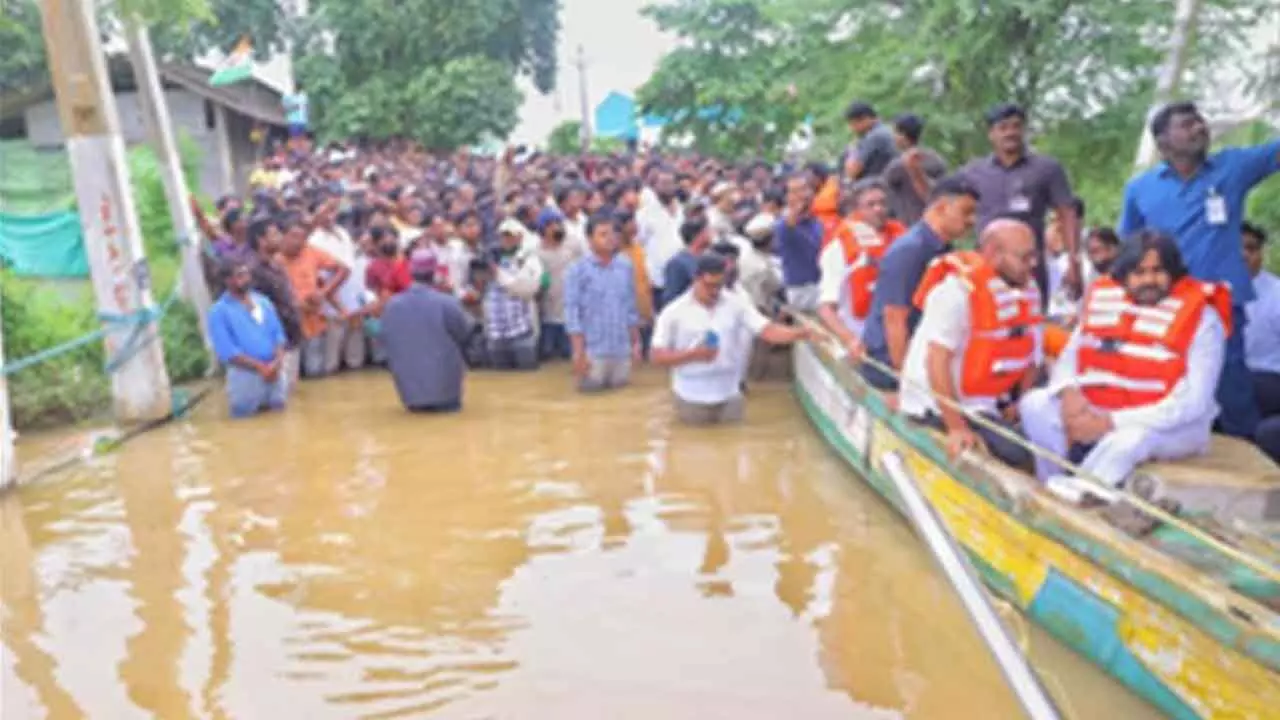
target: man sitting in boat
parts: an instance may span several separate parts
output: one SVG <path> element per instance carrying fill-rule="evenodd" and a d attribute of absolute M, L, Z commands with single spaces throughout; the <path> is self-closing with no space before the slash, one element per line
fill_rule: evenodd
<path fill-rule="evenodd" d="M 921 322 L 910 342 L 904 365 L 900 407 L 905 414 L 924 424 L 946 431 L 951 455 L 986 446 L 994 456 L 1009 465 L 1030 471 L 1032 456 L 1027 447 L 966 416 L 959 408 L 1013 432 L 1015 426 L 1001 413 L 1001 403 L 1016 389 L 1027 390 L 1034 382 L 1041 355 L 1041 295 L 1033 274 L 1038 259 L 1034 230 L 1021 220 L 998 218 L 987 225 L 980 236 L 980 252 L 952 252 L 932 262 L 915 294 L 914 303 L 922 310 Z"/>
<path fill-rule="evenodd" d="M 863 331 L 862 343 L 869 361 L 862 364 L 861 373 L 871 387 L 894 394 L 898 389 L 897 373 L 903 366 L 911 334 L 918 323 L 919 313 L 912 303 L 912 298 L 930 262 L 949 251 L 953 243 L 969 234 L 975 222 L 979 193 L 972 183 L 960 175 L 951 175 L 935 183 L 924 217 L 892 245 L 882 258 L 869 312 Z M 895 375 L 882 370 L 886 366 L 893 368 Z"/>
<path fill-rule="evenodd" d="M 822 251 L 819 260 L 820 274 L 818 315 L 828 330 L 838 337 L 849 353 L 855 356 L 861 352 L 862 327 L 872 305 L 872 297 L 879 272 L 879 261 L 892 242 L 905 233 L 906 229 L 902 224 L 889 218 L 886 187 L 880 179 L 858 181 L 851 191 L 850 200 L 853 210 L 840 224 Z"/>
<path fill-rule="evenodd" d="M 1084 264 L 1083 297 L 1096 279 L 1107 275 L 1119 251 L 1120 239 L 1110 227 L 1098 226 L 1087 231 L 1084 243 L 1085 253 L 1089 263 Z M 1045 325 L 1044 341 L 1046 357 L 1056 358 L 1064 348 L 1078 319 L 1078 307 L 1069 316 L 1057 322 L 1051 321 Z"/>
<path fill-rule="evenodd" d="M 1206 283 L 1190 277 L 1173 237 L 1148 229 L 1125 241 L 1108 277 L 1096 281 L 1085 298 L 1080 321 L 1055 365 L 1049 386 L 1029 392 L 1019 404 L 1028 440 L 1060 457 L 1068 457 L 1089 474 L 1119 488 L 1137 465 L 1150 460 L 1174 460 L 1204 453 L 1209 447 L 1211 428 L 1218 411 L 1214 395 L 1230 324 L 1230 292 L 1226 285 Z M 1055 461 L 1037 458 L 1037 476 L 1043 481 L 1064 484 L 1054 477 L 1064 471 Z"/>

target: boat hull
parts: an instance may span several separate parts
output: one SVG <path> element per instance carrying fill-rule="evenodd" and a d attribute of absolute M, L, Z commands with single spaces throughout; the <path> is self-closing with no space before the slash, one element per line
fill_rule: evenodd
<path fill-rule="evenodd" d="M 1048 535 L 980 492 L 947 462 L 933 436 L 890 412 L 878 397 L 835 369 L 837 362 L 807 344 L 795 347 L 795 389 L 801 406 L 825 441 L 868 484 L 901 510 L 900 501 L 879 460 L 886 452 L 899 454 L 935 510 L 966 552 L 990 589 L 1045 629 L 1172 718 L 1280 718 L 1280 673 L 1237 647 L 1228 646 L 1201 627 L 1219 619 L 1207 613 L 1200 623 L 1186 617 L 1057 538 Z M 1162 589 L 1162 598 L 1178 595 L 1183 591 L 1175 585 Z M 1188 599 L 1184 607 L 1197 608 L 1200 601 Z"/>

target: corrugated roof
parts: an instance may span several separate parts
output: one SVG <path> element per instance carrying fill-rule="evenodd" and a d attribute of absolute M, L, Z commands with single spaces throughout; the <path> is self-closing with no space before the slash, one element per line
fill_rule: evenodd
<path fill-rule="evenodd" d="M 187 64 L 161 63 L 158 69 L 164 82 L 181 87 L 201 97 L 259 122 L 281 127 L 286 124 L 280 93 L 257 80 L 217 88 L 207 85 L 212 72 Z M 0 95 L 0 119 L 15 116 L 32 106 L 53 98 L 52 85 L 46 84 Z M 117 56 L 109 58 L 108 69 L 115 92 L 130 91 L 136 88 L 131 65 L 127 57 Z"/>

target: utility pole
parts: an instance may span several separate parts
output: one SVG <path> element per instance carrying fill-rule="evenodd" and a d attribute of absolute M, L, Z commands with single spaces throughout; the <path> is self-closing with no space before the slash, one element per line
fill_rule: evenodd
<path fill-rule="evenodd" d="M 109 81 L 93 0 L 41 0 L 42 25 L 62 131 L 68 152 L 94 292 L 100 313 L 109 318 L 133 317 L 155 310 L 150 277 L 129 178 L 115 98 Z M 108 359 L 124 352 L 129 355 L 111 375 L 115 415 L 120 422 L 135 422 L 161 418 L 171 413 L 171 390 L 156 322 L 140 325 L 113 323 L 104 341 Z"/>
<path fill-rule="evenodd" d="M 199 234 L 189 200 L 190 193 L 182 167 L 180 155 L 148 31 L 135 17 L 125 22 L 125 33 L 145 124 L 160 167 L 174 229 L 178 236 L 187 241 L 179 246 L 182 257 L 181 287 L 183 295 L 194 305 L 205 347 L 213 356 L 207 328 L 207 314 L 211 304 L 210 293 L 204 277 Z"/>
<path fill-rule="evenodd" d="M 592 138 L 592 123 L 588 87 L 586 54 L 584 46 L 580 44 L 577 50 L 577 66 L 579 78 L 579 95 L 581 119 L 580 130 L 580 136 L 581 152 L 585 153 L 589 151 Z"/>
<path fill-rule="evenodd" d="M 1158 77 L 1152 103 L 1140 133 L 1139 148 L 1135 161 L 1135 168 L 1140 171 L 1151 165 L 1156 158 L 1157 147 L 1149 129 L 1152 118 L 1159 109 L 1172 100 L 1177 89 L 1194 43 L 1194 30 L 1197 23 L 1201 0 L 1177 0 L 1173 25 L 1168 51 Z"/>
<path fill-rule="evenodd" d="M 0 372 L 0 490 L 6 489 L 16 481 L 15 435 L 11 423 L 7 382 L 7 376 Z M 0 319 L 0 369 L 5 364 L 3 323 Z M 0 317 L 3 317 L 2 308 L 0 308 Z M 4 301 L 0 296 L 0 305 Z"/>

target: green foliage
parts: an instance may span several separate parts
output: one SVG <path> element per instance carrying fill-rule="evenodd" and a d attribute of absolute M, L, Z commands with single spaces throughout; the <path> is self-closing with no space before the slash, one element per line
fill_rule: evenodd
<path fill-rule="evenodd" d="M 0 4 L 0 49 L 0 92 L 6 92 L 38 85 L 47 77 L 45 48 L 42 35 L 39 9 L 34 0 L 7 0 Z"/>
<path fill-rule="evenodd" d="M 284 5 L 276 0 L 182 0 L 176 3 L 171 0 L 130 0 L 130 4 L 143 5 L 142 17 L 147 18 L 155 50 L 161 56 L 187 59 L 198 56 L 212 49 L 230 51 L 243 36 L 250 36 L 257 59 L 265 59 L 274 53 L 284 51 L 293 29 Z M 171 16 L 170 20 L 154 20 L 157 14 Z"/>
<path fill-rule="evenodd" d="M 295 70 L 313 100 L 314 123 L 323 136 L 412 137 L 435 149 L 475 144 L 487 136 L 505 137 L 515 127 L 522 98 L 515 82 L 518 74 L 529 74 L 542 92 L 554 87 L 559 4 L 553 0 L 316 0 L 304 28 Z"/>
<path fill-rule="evenodd" d="M 110 406 L 110 381 L 104 371 L 105 355 L 102 343 L 94 342 L 16 373 L 10 380 L 10 393 L 15 427 L 30 428 L 77 422 L 102 415 Z M 3 294 L 3 323 L 6 353 L 10 361 L 27 357 L 98 330 L 93 293 L 86 282 L 55 282 L 5 276 L 0 279 L 0 290 Z M 132 148 L 128 158 L 136 203 L 158 303 L 175 287 L 181 261 L 155 156 L 146 147 Z M 170 380 L 176 383 L 204 378 L 209 366 L 194 309 L 183 300 L 173 304 L 159 325 Z M 189 183 L 195 181 L 200 153 L 191 139 L 182 135 L 178 141 Z"/>
<path fill-rule="evenodd" d="M 956 162 L 990 152 L 982 117 L 988 107 L 1003 100 L 1021 103 L 1031 115 L 1034 145 L 1063 161 L 1090 208 L 1091 222 L 1110 222 L 1117 214 L 1121 188 L 1132 172 L 1132 161 L 1173 15 L 1172 0 L 968 0 L 871 2 L 867 0 L 675 0 L 648 8 L 647 13 L 682 42 L 664 58 L 637 96 L 644 110 L 680 119 L 665 134 L 692 134 L 695 147 L 734 157 L 774 154 L 804 116 L 815 118 L 816 148 L 830 159 L 849 139 L 842 112 L 854 97 L 873 103 L 885 118 L 913 111 L 927 119 L 925 142 Z M 1269 0 L 1204 0 L 1182 95 L 1212 100 L 1216 89 L 1207 69 L 1242 50 L 1245 35 L 1274 4 Z M 696 112 L 715 105 L 742 109 L 745 119 L 732 127 Z"/>
<path fill-rule="evenodd" d="M 547 151 L 552 154 L 563 155 L 574 155 L 580 152 L 581 146 L 581 122 L 572 120 L 568 120 L 559 124 L 549 133 L 546 143 Z"/>
<path fill-rule="evenodd" d="M 665 137 L 688 137 L 693 147 L 701 152 L 721 156 L 774 154 L 805 116 L 806 109 L 792 93 L 793 78 L 814 61 L 806 55 L 813 45 L 803 34 L 809 28 L 806 22 L 788 23 L 773 11 L 775 3 L 757 0 L 686 0 L 647 7 L 644 11 L 660 28 L 690 41 L 665 56 L 655 72 L 636 95 L 643 112 L 669 118 Z"/>

